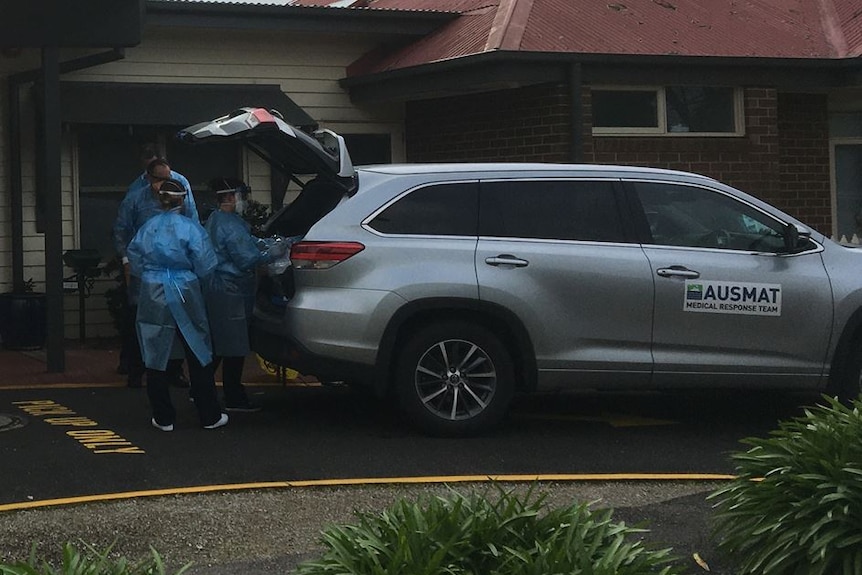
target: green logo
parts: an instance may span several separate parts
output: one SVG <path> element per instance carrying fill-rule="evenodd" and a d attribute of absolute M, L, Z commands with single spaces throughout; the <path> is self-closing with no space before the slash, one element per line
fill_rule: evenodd
<path fill-rule="evenodd" d="M 686 300 L 702 300 L 703 294 L 703 288 L 702 284 L 689 284 L 687 287 Z"/>

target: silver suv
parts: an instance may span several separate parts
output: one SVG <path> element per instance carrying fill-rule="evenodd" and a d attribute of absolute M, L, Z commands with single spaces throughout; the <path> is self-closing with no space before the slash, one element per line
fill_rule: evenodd
<path fill-rule="evenodd" d="M 187 142 L 238 139 L 304 187 L 296 200 L 270 218 L 269 233 L 303 237 L 291 250 L 292 271 L 260 283 L 253 327 L 253 349 L 266 359 L 327 380 L 342 380 L 395 396 L 411 422 L 432 434 L 461 435 L 487 429 L 502 418 L 515 392 L 569 388 L 699 388 L 716 387 L 821 389 L 845 398 L 859 396 L 862 359 L 862 251 L 837 244 L 770 205 L 708 177 L 678 171 L 603 165 L 512 164 L 467 164 L 384 165 L 353 168 L 341 137 L 330 132 L 305 135 L 265 110 L 247 109 L 180 132 Z"/>

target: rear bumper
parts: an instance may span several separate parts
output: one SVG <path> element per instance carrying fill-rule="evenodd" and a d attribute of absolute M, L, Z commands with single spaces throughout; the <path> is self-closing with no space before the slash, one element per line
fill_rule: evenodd
<path fill-rule="evenodd" d="M 354 383 L 371 385 L 374 381 L 374 368 L 370 366 L 321 356 L 312 353 L 292 339 L 265 329 L 261 322 L 252 321 L 250 329 L 250 342 L 252 350 L 268 362 L 293 369 L 304 375 L 316 377 L 319 381 L 342 381 Z"/>

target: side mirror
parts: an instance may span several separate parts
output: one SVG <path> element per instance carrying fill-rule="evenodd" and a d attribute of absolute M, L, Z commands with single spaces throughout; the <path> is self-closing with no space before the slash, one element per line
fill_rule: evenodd
<path fill-rule="evenodd" d="M 785 252 L 791 254 L 798 253 L 804 250 L 807 241 L 810 237 L 810 231 L 798 227 L 794 224 L 790 223 L 785 226 L 783 236 L 784 240 Z"/>

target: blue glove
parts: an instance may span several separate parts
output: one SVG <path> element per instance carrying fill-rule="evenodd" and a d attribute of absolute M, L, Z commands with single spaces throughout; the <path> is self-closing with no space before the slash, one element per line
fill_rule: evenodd
<path fill-rule="evenodd" d="M 268 248 L 268 252 L 273 260 L 277 259 L 284 255 L 288 250 L 291 244 L 280 237 L 276 237 L 270 244 Z"/>

